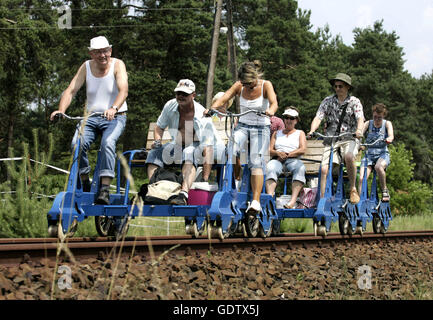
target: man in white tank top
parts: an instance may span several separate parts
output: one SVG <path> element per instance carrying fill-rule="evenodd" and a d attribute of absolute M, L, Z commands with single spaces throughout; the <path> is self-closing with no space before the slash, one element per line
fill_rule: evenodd
<path fill-rule="evenodd" d="M 125 64 L 122 60 L 111 57 L 112 47 L 104 36 L 91 38 L 89 52 L 91 59 L 83 63 L 63 94 L 59 103 L 59 108 L 50 115 L 52 121 L 57 113 L 65 113 L 76 93 L 86 83 L 87 103 L 86 107 L 88 113 L 97 112 L 103 112 L 104 117 L 94 116 L 85 120 L 84 129 L 81 138 L 81 154 L 79 166 L 79 171 L 84 192 L 90 191 L 89 173 L 90 169 L 87 152 L 99 133 L 102 135 L 100 152 L 100 191 L 96 201 L 99 204 L 109 204 L 109 186 L 115 174 L 116 144 L 125 127 L 127 106 L 125 101 L 128 94 L 128 82 Z M 78 125 L 71 145 L 75 144 L 80 128 Z"/>

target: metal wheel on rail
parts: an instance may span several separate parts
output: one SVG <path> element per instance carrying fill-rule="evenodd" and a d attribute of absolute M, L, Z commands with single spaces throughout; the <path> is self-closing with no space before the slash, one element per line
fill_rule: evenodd
<path fill-rule="evenodd" d="M 321 236 L 326 237 L 327 235 L 327 233 L 326 226 L 321 224 L 321 223 L 314 221 L 313 223 L 313 227 L 314 235 L 317 236 Z"/>
<path fill-rule="evenodd" d="M 355 228 L 355 234 L 358 234 L 362 236 L 363 234 L 363 229 L 361 225 L 357 225 Z"/>
<path fill-rule="evenodd" d="M 129 228 L 129 224 L 131 217 L 126 216 L 122 218 L 117 218 L 117 222 L 115 217 L 115 223 L 114 232 L 117 240 L 119 240 L 125 237 L 128 232 Z"/>
<path fill-rule="evenodd" d="M 208 238 L 216 238 L 222 240 L 224 239 L 224 235 L 222 231 L 222 227 L 220 226 L 218 226 L 208 225 L 207 231 L 208 233 Z"/>
<path fill-rule="evenodd" d="M 374 233 L 378 234 L 379 233 L 385 234 L 387 230 L 386 230 L 382 221 L 379 217 L 380 216 L 374 215 L 373 218 L 372 224 Z"/>
<path fill-rule="evenodd" d="M 77 230 L 78 226 L 78 223 L 76 218 L 75 218 L 70 225 L 70 226 L 67 232 L 65 233 L 63 230 L 62 222 L 60 221 L 58 222 L 57 227 L 57 234 L 56 236 L 60 239 L 69 238 L 73 236 Z M 54 232 L 53 228 L 51 231 L 52 232 Z M 50 228 L 49 227 L 49 231 L 50 233 Z"/>
<path fill-rule="evenodd" d="M 102 216 L 95 216 L 95 225 L 97 233 L 102 237 L 113 236 L 115 235 L 115 225 L 114 220 L 112 217 Z"/>
<path fill-rule="evenodd" d="M 278 236 L 280 232 L 280 229 L 281 221 L 277 219 L 274 219 L 272 225 L 272 226 L 271 236 Z"/>
<path fill-rule="evenodd" d="M 48 223 L 48 233 L 49 237 L 56 238 L 57 238 L 58 234 L 58 222 L 56 221 L 49 220 Z"/>
<path fill-rule="evenodd" d="M 349 233 L 350 225 L 349 221 L 345 215 L 344 212 L 339 214 L 339 230 L 341 235 L 346 235 Z"/>
<path fill-rule="evenodd" d="M 247 236 L 252 238 L 257 237 L 258 233 L 259 235 L 260 229 L 261 227 L 260 222 L 256 215 L 246 214 L 245 218 L 244 219 L 244 225 Z"/>
<path fill-rule="evenodd" d="M 191 223 L 185 225 L 185 230 L 186 234 L 193 236 L 194 238 L 198 238 L 200 235 L 200 233 L 197 227 L 197 223 L 195 221 L 191 221 Z"/>

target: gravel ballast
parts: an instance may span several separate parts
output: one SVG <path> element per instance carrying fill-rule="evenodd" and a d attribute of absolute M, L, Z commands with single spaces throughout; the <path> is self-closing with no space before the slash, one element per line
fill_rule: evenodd
<path fill-rule="evenodd" d="M 174 252 L 168 253 L 159 259 L 153 260 L 138 255 L 128 259 L 106 259 L 101 257 L 75 263 L 62 261 L 57 264 L 48 260 L 33 263 L 30 257 L 18 266 L 10 267 L 0 266 L 0 300 L 38 300 L 57 299 L 100 300 L 104 299 L 123 300 L 161 299 L 167 300 L 270 300 L 319 299 L 323 300 L 344 299 L 429 299 L 433 299 L 433 241 L 421 241 L 391 242 L 385 241 L 370 243 L 345 243 L 327 247 L 296 248 L 290 249 L 266 249 L 219 251 L 210 251 L 206 254 L 199 254 L 191 251 L 183 255 Z"/>

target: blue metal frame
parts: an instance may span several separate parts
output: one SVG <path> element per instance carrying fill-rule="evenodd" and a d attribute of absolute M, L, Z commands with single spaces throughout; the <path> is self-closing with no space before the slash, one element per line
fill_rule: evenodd
<path fill-rule="evenodd" d="M 77 139 L 66 190 L 57 195 L 47 216 L 49 225 L 61 222 L 64 234 L 68 231 L 73 221 L 80 222 L 90 216 L 102 216 L 113 217 L 119 227 L 128 217 L 133 218 L 138 216 L 169 217 L 185 217 L 185 224 L 196 223 L 197 229 L 202 230 L 207 223 L 213 226 L 221 227 L 224 237 L 232 235 L 244 221 L 248 202 L 252 200 L 252 195 L 250 183 L 250 170 L 244 165 L 242 181 L 240 192 L 235 187 L 233 168 L 233 142 L 231 138 L 226 149 L 227 161 L 225 165 L 217 164 L 212 168 L 218 169 L 219 191 L 214 195 L 211 205 L 144 205 L 141 210 L 136 205 L 133 209 L 128 196 L 130 189 L 130 181 L 126 179 L 125 190 L 121 193 L 121 162 L 117 159 L 117 184 L 115 193 L 110 194 L 110 205 L 99 205 L 94 203 L 99 186 L 99 153 L 90 192 L 83 192 L 78 170 L 80 139 Z M 373 181 L 369 198 L 367 178 L 363 180 L 361 200 L 357 205 L 353 205 L 345 198 L 343 178 L 343 164 L 340 167 L 337 185 L 334 192 L 332 174 L 333 162 L 333 147 L 331 147 L 330 161 L 324 197 L 320 199 L 320 191 L 321 165 L 318 172 L 319 182 L 316 208 L 294 209 L 276 209 L 275 198 L 262 191 L 260 202 L 263 210 L 255 216 L 259 221 L 264 235 L 268 236 L 273 227 L 277 227 L 283 218 L 312 218 L 314 222 L 325 226 L 328 232 L 332 223 L 338 221 L 340 214 L 345 214 L 353 230 L 360 224 L 365 231 L 366 223 L 371 221 L 374 215 L 378 215 L 386 231 L 392 218 L 389 202 L 379 202 L 377 195 L 376 172 L 374 172 Z M 134 156 L 143 150 L 131 150 L 123 153 L 128 162 L 129 170 L 133 167 L 144 167 L 144 164 L 133 163 Z M 284 194 L 288 190 L 285 179 Z"/>
<path fill-rule="evenodd" d="M 326 227 L 327 232 L 331 229 L 331 224 L 337 221 L 339 217 L 339 212 L 343 211 L 344 197 L 343 172 L 343 163 L 340 167 L 336 191 L 334 193 L 333 182 L 333 178 L 332 174 L 333 170 L 333 152 L 334 148 L 331 144 L 330 156 L 325 188 L 324 197 L 320 199 L 321 189 L 321 173 L 322 165 L 320 165 L 319 170 L 319 183 L 317 195 L 319 198 L 318 202 L 317 207 L 313 215 L 313 223 L 320 223 Z"/>

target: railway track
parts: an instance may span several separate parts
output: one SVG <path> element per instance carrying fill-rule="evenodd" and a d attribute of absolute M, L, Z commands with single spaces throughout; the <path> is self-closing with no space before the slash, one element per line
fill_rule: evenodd
<path fill-rule="evenodd" d="M 58 256 L 61 260 L 70 259 L 65 252 L 71 252 L 76 261 L 95 258 L 103 259 L 117 256 L 120 251 L 122 255 L 130 256 L 132 251 L 137 255 L 149 256 L 152 254 L 157 257 L 164 253 L 171 251 L 181 254 L 196 252 L 207 252 L 211 250 L 234 250 L 238 249 L 253 250 L 260 248 L 282 248 L 289 249 L 299 246 L 307 247 L 312 246 L 334 246 L 339 243 L 385 241 L 410 241 L 431 240 L 433 236 L 433 230 L 425 230 L 421 231 L 390 231 L 385 234 L 365 233 L 361 235 L 343 236 L 338 233 L 331 233 L 326 237 L 319 237 L 312 234 L 282 234 L 276 237 L 262 238 L 229 238 L 224 240 L 212 239 L 202 236 L 197 239 L 187 236 L 161 236 L 148 238 L 144 237 L 128 237 L 121 241 L 117 241 L 112 238 L 89 237 L 81 238 L 71 238 L 61 245 L 56 238 L 17 238 L 0 239 L 0 265 L 17 265 L 24 262 L 37 262 L 43 259 L 56 260 L 58 250 L 62 245 L 68 250 L 59 250 L 60 254 Z"/>

